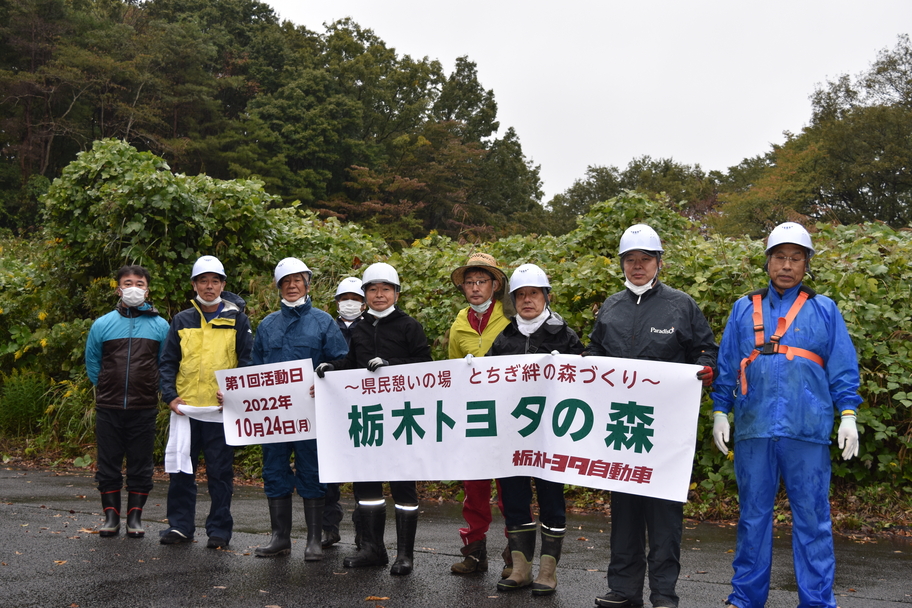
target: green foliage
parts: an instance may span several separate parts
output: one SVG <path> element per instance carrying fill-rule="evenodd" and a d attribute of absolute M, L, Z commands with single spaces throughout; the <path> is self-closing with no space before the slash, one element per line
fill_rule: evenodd
<path fill-rule="evenodd" d="M 0 431 L 11 436 L 29 435 L 37 429 L 48 401 L 48 394 L 50 387 L 50 380 L 43 374 L 19 368 L 15 368 L 9 373 L 0 372 Z"/>

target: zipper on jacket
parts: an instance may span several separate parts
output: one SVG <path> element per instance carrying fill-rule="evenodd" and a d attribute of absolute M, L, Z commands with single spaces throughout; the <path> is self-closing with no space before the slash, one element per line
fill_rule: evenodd
<path fill-rule="evenodd" d="M 134 325 L 134 317 L 130 315 L 130 327 L 128 345 L 128 350 L 126 366 L 123 409 L 127 409 L 128 401 L 128 393 L 130 369 L 130 365 L 132 349 L 132 344 Z M 129 308 L 126 311 L 130 314 Z"/>

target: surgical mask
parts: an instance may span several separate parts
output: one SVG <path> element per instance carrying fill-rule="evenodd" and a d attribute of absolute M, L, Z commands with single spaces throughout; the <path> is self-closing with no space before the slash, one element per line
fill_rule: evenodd
<path fill-rule="evenodd" d="M 146 290 L 139 287 L 128 287 L 121 289 L 121 299 L 125 306 L 130 307 L 136 307 L 142 305 L 145 300 Z"/>
<path fill-rule="evenodd" d="M 516 316 L 517 327 L 520 332 L 527 337 L 530 336 L 537 331 L 546 320 L 551 316 L 551 310 L 547 305 L 539 316 L 529 320 L 524 319 L 519 315 Z"/>
<path fill-rule="evenodd" d="M 357 319 L 361 315 L 362 309 L 362 303 L 355 300 L 346 300 L 337 302 L 337 306 L 339 314 L 343 319 L 350 321 Z"/>
<path fill-rule="evenodd" d="M 475 312 L 479 315 L 485 314 L 490 307 L 493 301 L 492 299 L 488 299 L 487 301 L 480 305 L 475 305 L 470 303 L 470 306 L 474 312 Z"/>
<path fill-rule="evenodd" d="M 287 306 L 293 308 L 300 306 L 306 303 L 308 299 L 307 294 L 297 300 L 292 302 L 282 298 L 281 302 Z"/>
<path fill-rule="evenodd" d="M 386 309 L 382 311 L 376 311 L 372 309 L 369 309 L 371 315 L 379 319 L 384 318 L 392 313 L 395 309 L 395 305 L 391 305 Z"/>
<path fill-rule="evenodd" d="M 635 285 L 625 277 L 625 287 L 638 296 L 637 305 L 640 303 L 642 295 L 651 289 L 655 284 L 659 269 L 657 268 L 656 273 L 652 280 L 640 286 Z"/>
<path fill-rule="evenodd" d="M 222 302 L 222 298 L 218 295 L 213 301 L 207 301 L 203 299 L 200 295 L 196 295 L 196 300 L 200 303 L 205 306 L 213 306 L 217 305 Z"/>

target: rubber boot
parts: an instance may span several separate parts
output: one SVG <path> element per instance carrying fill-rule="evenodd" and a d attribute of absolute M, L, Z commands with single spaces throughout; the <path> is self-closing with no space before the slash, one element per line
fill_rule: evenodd
<path fill-rule="evenodd" d="M 403 508 L 399 505 L 396 505 L 397 555 L 390 570 L 391 575 L 408 575 L 413 571 L 414 547 L 419 512 L 416 504 L 414 508 Z"/>
<path fill-rule="evenodd" d="M 513 568 L 510 576 L 498 582 L 497 587 L 498 591 L 509 591 L 528 586 L 532 583 L 532 563 L 536 542 L 536 523 L 531 523 L 519 526 L 508 526 L 508 541 L 513 561 Z"/>
<path fill-rule="evenodd" d="M 127 536 L 131 538 L 143 538 L 145 533 L 141 522 L 143 509 L 148 497 L 148 493 L 128 492 L 127 532 Z"/>
<path fill-rule="evenodd" d="M 502 579 L 509 578 L 512 572 L 513 564 L 512 554 L 510 550 L 509 544 L 503 549 L 502 556 L 504 560 L 504 566 L 502 570 L 501 577 Z"/>
<path fill-rule="evenodd" d="M 354 554 L 344 558 L 343 566 L 348 568 L 357 567 L 386 565 L 389 561 L 383 538 L 384 534 L 386 515 L 386 503 L 364 505 L 360 505 L 359 524 L 361 532 L 360 547 Z"/>
<path fill-rule="evenodd" d="M 486 572 L 488 569 L 488 564 L 486 548 L 486 538 L 467 544 L 460 550 L 465 559 L 451 566 L 451 572 L 458 574 L 468 574 L 478 572 Z"/>
<path fill-rule="evenodd" d="M 542 524 L 541 529 L 541 541 L 542 539 L 539 573 L 532 585 L 532 594 L 538 596 L 550 595 L 554 593 L 557 585 L 556 568 L 561 556 L 562 545 L 565 533 L 565 528 L 550 528 Z"/>
<path fill-rule="evenodd" d="M 268 498 L 268 506 L 272 531 L 272 537 L 268 545 L 256 548 L 254 553 L 258 557 L 275 557 L 289 554 L 291 549 L 291 541 L 290 536 L 292 524 L 292 495 L 276 498 Z"/>
<path fill-rule="evenodd" d="M 119 535 L 120 527 L 121 495 L 120 490 L 101 493 L 101 500 L 105 517 L 105 521 L 99 531 L 100 537 L 111 537 Z"/>
<path fill-rule="evenodd" d="M 322 538 L 322 530 L 323 512 L 325 504 L 325 500 L 323 497 L 314 499 L 304 499 L 305 520 L 307 528 L 307 543 L 305 549 L 305 561 L 319 561 L 323 559 Z"/>

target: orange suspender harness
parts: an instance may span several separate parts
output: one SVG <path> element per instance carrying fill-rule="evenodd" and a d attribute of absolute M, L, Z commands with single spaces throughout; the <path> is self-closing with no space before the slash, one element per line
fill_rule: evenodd
<path fill-rule="evenodd" d="M 778 319 L 776 331 L 770 338 L 769 342 L 764 342 L 764 324 L 762 306 L 762 299 L 768 290 L 762 290 L 750 294 L 753 304 L 752 318 L 754 323 L 755 341 L 756 346 L 749 357 L 742 359 L 739 372 L 742 396 L 747 394 L 746 367 L 760 355 L 785 354 L 787 359 L 791 361 L 797 356 L 811 360 L 824 367 L 824 362 L 822 358 L 812 351 L 791 346 L 780 344 L 781 339 L 806 301 L 815 294 L 811 291 L 803 288 L 785 316 Z"/>

